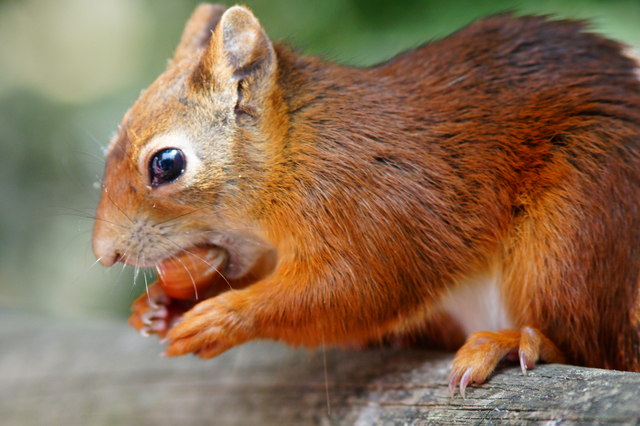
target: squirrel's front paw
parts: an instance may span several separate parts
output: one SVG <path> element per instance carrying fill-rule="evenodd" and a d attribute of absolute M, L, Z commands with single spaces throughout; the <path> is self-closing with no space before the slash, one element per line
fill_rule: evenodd
<path fill-rule="evenodd" d="M 131 314 L 128 321 L 129 325 L 139 331 L 142 335 L 147 336 L 154 334 L 163 337 L 169 329 L 171 321 L 169 307 L 171 300 L 157 284 L 148 287 L 147 291 L 138 297 L 133 303 L 131 307 Z"/>
<path fill-rule="evenodd" d="M 192 307 L 195 302 L 187 302 L 170 298 L 159 285 L 156 283 L 149 286 L 147 291 L 138 297 L 133 303 L 131 307 L 131 314 L 128 320 L 129 324 L 145 336 L 155 335 L 162 338 L 167 334 L 168 330 L 178 322 L 185 311 Z"/>
<path fill-rule="evenodd" d="M 212 358 L 233 347 L 249 340 L 248 330 L 251 330 L 249 318 L 240 314 L 238 310 L 234 309 L 227 295 L 221 295 L 201 302 L 183 316 L 182 320 L 171 329 L 167 335 L 168 346 L 165 353 L 169 356 L 176 356 L 193 353 L 202 358 Z"/>

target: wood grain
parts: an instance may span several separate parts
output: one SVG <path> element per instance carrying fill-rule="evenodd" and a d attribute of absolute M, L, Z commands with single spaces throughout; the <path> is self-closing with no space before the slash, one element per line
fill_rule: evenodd
<path fill-rule="evenodd" d="M 123 321 L 106 322 L 51 319 L 0 309 L 0 418 L 3 425 L 63 424 L 68 425 L 194 425 L 381 424 L 472 423 L 490 422 L 611 423 L 640 423 L 640 374 L 553 365 L 538 366 L 525 377 L 514 366 L 505 366 L 486 385 L 469 389 L 466 399 L 448 397 L 446 385 L 447 368 L 452 354 L 415 350 L 378 349 L 362 351 L 330 349 L 326 350 L 326 376 L 323 351 L 296 350 L 272 343 L 260 342 L 244 345 L 208 362 L 189 357 L 171 359 L 161 357 L 162 346 L 155 339 L 144 339 L 128 328 Z"/>

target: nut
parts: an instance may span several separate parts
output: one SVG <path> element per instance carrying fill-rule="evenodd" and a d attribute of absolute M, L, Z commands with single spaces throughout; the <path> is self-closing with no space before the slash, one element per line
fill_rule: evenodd
<path fill-rule="evenodd" d="M 193 247 L 167 259 L 156 266 L 158 274 L 158 282 L 167 295 L 175 299 L 194 300 L 201 299 L 206 296 L 207 291 L 219 280 L 224 280 L 221 273 L 222 269 L 226 266 L 228 255 L 226 251 L 217 247 Z"/>

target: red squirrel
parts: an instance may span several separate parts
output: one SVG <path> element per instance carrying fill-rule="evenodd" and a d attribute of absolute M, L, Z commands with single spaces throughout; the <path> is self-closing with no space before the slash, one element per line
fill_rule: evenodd
<path fill-rule="evenodd" d="M 93 237 L 94 253 L 106 267 L 120 261 L 140 268 L 158 267 L 160 281 L 134 303 L 130 323 L 144 333 L 165 337 L 169 357 L 191 353 L 207 359 L 252 339 L 272 339 L 294 345 L 366 345 L 378 342 L 425 342 L 435 347 L 458 349 L 449 379 L 452 391 L 485 381 L 502 358 L 518 360 L 524 372 L 540 360 L 640 372 L 640 65 L 622 45 L 587 31 L 583 23 L 536 16 L 519 17 L 503 14 L 480 20 L 455 33 L 368 68 L 352 68 L 299 54 L 285 45 L 273 43 L 248 8 L 202 4 L 192 14 L 168 68 L 132 105 L 107 150 L 105 174 Z M 180 279 L 195 291 L 169 293 Z"/>

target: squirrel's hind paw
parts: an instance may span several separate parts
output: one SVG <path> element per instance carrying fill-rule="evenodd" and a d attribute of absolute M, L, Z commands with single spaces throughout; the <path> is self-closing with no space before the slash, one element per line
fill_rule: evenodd
<path fill-rule="evenodd" d="M 452 363 L 449 379 L 449 393 L 453 396 L 458 386 L 461 396 L 465 398 L 465 391 L 468 385 L 473 383 L 482 384 L 494 370 L 497 364 L 503 359 L 519 362 L 522 371 L 525 375 L 527 370 L 533 368 L 538 360 L 549 362 L 564 362 L 564 358 L 556 346 L 537 329 L 529 326 L 525 326 L 518 330 L 502 330 L 498 332 L 477 332 L 470 335 L 466 342 L 458 351 Z"/>

